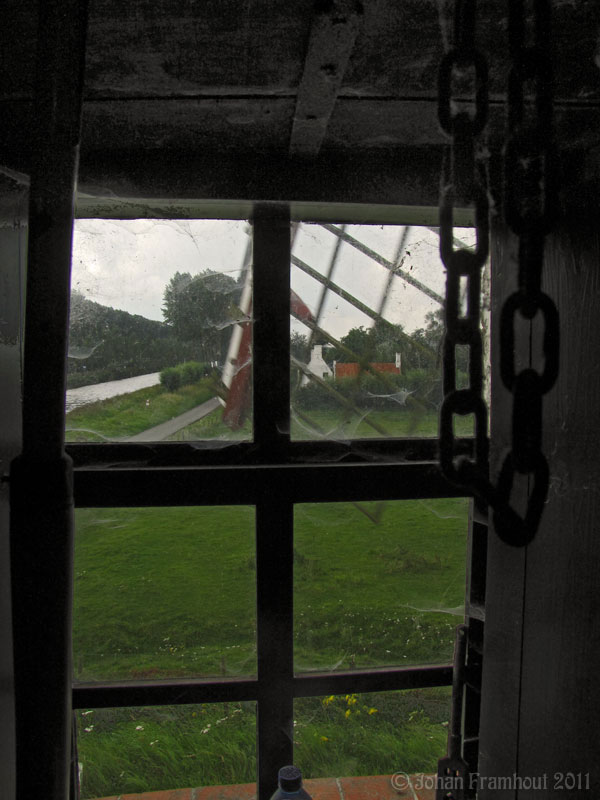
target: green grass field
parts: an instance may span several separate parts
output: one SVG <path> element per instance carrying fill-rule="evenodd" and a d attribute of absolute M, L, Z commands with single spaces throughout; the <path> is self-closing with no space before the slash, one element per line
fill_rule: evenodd
<path fill-rule="evenodd" d="M 215 396 L 214 384 L 208 379 L 197 384 L 183 387 L 175 392 L 169 392 L 159 385 L 80 407 L 66 414 L 66 442 L 96 442 L 117 440 L 131 436 L 175 417 Z M 388 410 L 365 410 L 359 415 L 344 410 L 295 410 L 292 406 L 291 423 L 291 436 L 293 440 L 324 439 L 378 438 L 384 436 L 435 437 L 438 431 L 438 418 L 436 413 L 413 402 L 406 407 L 397 406 Z M 168 437 L 172 441 L 189 441 L 207 439 L 237 440 L 252 438 L 252 427 L 249 419 L 240 430 L 233 431 L 222 422 L 222 409 L 219 408 L 204 418 Z M 474 434 L 471 417 L 456 418 L 455 431 L 457 435 L 467 436 Z"/>
<path fill-rule="evenodd" d="M 77 408 L 67 414 L 65 436 L 66 442 L 98 442 L 117 439 L 134 435 L 170 419 L 214 397 L 214 388 L 209 379 L 193 385 L 184 386 L 175 392 L 168 392 L 160 385 L 149 387 Z"/>
<path fill-rule="evenodd" d="M 195 676 L 252 675 L 256 672 L 255 552 L 253 507 L 78 509 L 76 513 L 74 627 L 74 680 L 101 681 Z M 468 500 L 442 499 L 433 501 L 297 505 L 295 512 L 294 588 L 295 596 L 294 631 L 296 671 L 348 669 L 375 666 L 445 663 L 451 660 L 454 630 L 463 614 Z M 256 780 L 256 710 L 254 702 L 194 706 L 126 709 L 90 709 L 78 712 L 79 759 L 83 766 L 82 799 L 136 792 Z M 450 690 L 438 689 L 299 699 L 295 702 L 294 757 L 307 777 L 435 771 L 437 758 L 445 751 Z M 131 435 L 207 400 L 206 387 L 199 386 L 170 394 L 157 387 L 82 408 L 67 417 L 69 427 L 86 428 L 86 434 L 69 431 L 69 437 L 90 440 L 89 430 L 109 438 Z M 405 410 L 370 412 L 375 421 L 395 436 L 436 436 L 437 420 L 432 413 L 416 415 Z M 332 411 L 310 411 L 310 421 L 337 438 L 378 435 L 361 419 L 349 420 Z M 181 439 L 233 437 L 217 411 L 171 438 Z M 293 423 L 292 436 L 300 439 L 307 433 L 305 420 Z M 233 436 L 250 438 L 250 424 Z"/>
<path fill-rule="evenodd" d="M 401 437 L 438 437 L 438 416 L 436 412 L 419 408 L 398 408 L 389 411 L 375 410 L 365 411 L 361 415 L 348 413 L 344 410 L 305 410 L 300 414 L 292 408 L 291 421 L 291 440 L 320 440 L 325 439 L 344 440 L 360 438 L 381 438 L 386 436 Z M 218 409 L 205 418 L 169 437 L 172 441 L 184 441 L 208 439 L 250 439 L 252 435 L 251 421 L 247 421 L 241 430 L 232 431 L 221 422 L 222 411 Z M 461 436 L 473 436 L 473 423 L 470 416 L 455 418 L 455 434 Z"/>
<path fill-rule="evenodd" d="M 83 766 L 81 787 L 83 799 L 165 789 L 254 782 L 256 778 L 256 708 L 253 702 L 122 709 L 101 709 L 78 712 L 79 758 Z M 294 759 L 306 778 L 390 774 L 396 771 L 415 772 L 435 772 L 438 758 L 445 752 L 450 689 L 435 689 L 298 699 L 294 706 Z"/>
<path fill-rule="evenodd" d="M 254 513 L 249 507 L 206 508 L 80 509 L 76 512 L 74 655 L 76 680 L 157 679 L 168 677 L 253 674 L 256 668 L 255 615 Z M 454 626 L 460 621 L 464 584 L 467 500 L 460 499 L 385 503 L 299 505 L 295 513 L 295 658 L 297 670 L 446 662 L 451 658 Z M 255 780 L 254 704 L 231 704 L 165 709 L 96 710 L 89 714 L 79 712 L 84 797 L 193 785 Z M 312 698 L 297 700 L 297 760 L 307 776 L 381 773 L 403 768 L 430 770 L 444 747 L 448 708 L 445 690 L 364 696 L 349 705 L 348 698 Z"/>

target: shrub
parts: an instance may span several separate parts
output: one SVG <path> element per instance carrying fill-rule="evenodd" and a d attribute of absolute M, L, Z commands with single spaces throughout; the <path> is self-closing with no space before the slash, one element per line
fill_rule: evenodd
<path fill-rule="evenodd" d="M 160 383 L 169 391 L 175 391 L 183 386 L 196 383 L 208 374 L 209 369 L 207 364 L 193 361 L 189 361 L 176 366 L 167 368 L 161 371 L 160 376 Z"/>
<path fill-rule="evenodd" d="M 358 378 L 352 377 L 343 378 L 326 382 L 329 387 L 334 390 L 337 396 L 331 392 L 323 385 L 313 381 L 299 388 L 294 395 L 294 405 L 302 409 L 339 409 L 343 403 L 340 397 L 359 408 L 367 409 L 388 409 L 395 406 L 396 401 L 388 396 L 394 394 L 402 388 L 408 388 L 402 375 L 390 374 L 380 375 L 363 372 Z"/>
<path fill-rule="evenodd" d="M 168 391 L 173 392 L 180 388 L 181 384 L 181 377 L 180 373 L 176 367 L 170 367 L 160 371 L 160 382 Z"/>
<path fill-rule="evenodd" d="M 205 375 L 205 365 L 199 362 L 191 361 L 190 362 L 186 362 L 175 368 L 180 372 L 181 380 L 181 385 L 187 385 L 198 382 Z"/>
<path fill-rule="evenodd" d="M 294 394 L 293 399 L 293 405 L 303 410 L 317 409 L 335 409 L 340 407 L 340 400 L 330 392 L 321 384 L 316 381 L 310 381 L 310 382 L 298 388 Z M 340 385 L 341 381 L 336 382 L 330 381 L 330 386 L 341 394 Z"/>

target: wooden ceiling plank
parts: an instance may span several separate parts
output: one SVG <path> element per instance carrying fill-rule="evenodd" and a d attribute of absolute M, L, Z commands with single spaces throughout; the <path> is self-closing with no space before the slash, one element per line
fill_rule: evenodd
<path fill-rule="evenodd" d="M 313 157 L 317 155 L 322 144 L 362 19 L 362 6 L 358 0 L 333 0 L 317 4 L 313 21 L 303 73 L 298 91 L 289 151 L 291 156 Z"/>

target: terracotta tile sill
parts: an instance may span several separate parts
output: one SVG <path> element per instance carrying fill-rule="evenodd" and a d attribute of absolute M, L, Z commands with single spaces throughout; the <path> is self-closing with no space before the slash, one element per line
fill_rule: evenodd
<path fill-rule="evenodd" d="M 397 789 L 392 784 L 391 776 L 308 779 L 304 783 L 307 790 L 315 800 L 435 800 L 435 776 L 412 775 L 408 780 L 401 778 L 396 783 Z M 256 784 L 243 784 L 160 791 L 138 794 L 126 794 L 96 799 L 99 800 L 256 800 Z"/>

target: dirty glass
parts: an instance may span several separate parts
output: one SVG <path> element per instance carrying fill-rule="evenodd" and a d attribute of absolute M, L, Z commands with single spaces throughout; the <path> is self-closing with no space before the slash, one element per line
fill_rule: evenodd
<path fill-rule="evenodd" d="M 292 438 L 348 440 L 358 438 L 437 436 L 439 408 L 442 400 L 442 349 L 445 272 L 439 256 L 438 229 L 411 226 L 303 224 L 294 227 L 291 272 L 291 396 Z M 467 385 L 468 353 L 457 352 L 458 387 Z M 465 247 L 472 247 L 476 238 L 472 228 L 456 229 L 455 235 Z M 458 418 L 458 435 L 471 435 L 473 423 Z M 490 307 L 486 280 L 482 283 L 484 306 Z M 482 324 L 485 342 L 488 316 L 484 310 Z"/>
<path fill-rule="evenodd" d="M 101 509 L 76 509 L 75 516 L 74 604 L 73 623 L 73 666 L 75 682 L 250 675 L 256 672 L 256 605 L 254 508 L 248 507 L 204 507 Z"/>
<path fill-rule="evenodd" d="M 120 442 L 208 440 L 215 443 L 251 436 L 251 228 L 246 221 L 212 220 L 117 220 L 77 219 L 74 230 L 66 407 L 66 441 Z"/>
<path fill-rule="evenodd" d="M 403 796 L 411 797 L 408 779 L 418 773 L 437 773 L 437 760 L 445 753 L 450 715 L 450 687 L 406 691 L 359 693 L 321 697 L 297 698 L 294 703 L 294 758 L 306 778 L 338 777 L 344 789 L 343 777 L 358 776 L 372 776 L 354 784 L 357 790 L 346 793 L 365 797 L 392 796 L 390 781 L 394 775 L 392 787 Z"/>
<path fill-rule="evenodd" d="M 86 709 L 76 711 L 78 762 L 82 800 L 101 797 L 120 797 L 125 794 L 217 785 L 254 783 L 256 778 L 256 705 L 253 701 L 175 706 Z"/>
<path fill-rule="evenodd" d="M 466 554 L 469 500 L 465 498 L 383 502 L 303 504 L 295 505 L 294 594 L 294 659 L 296 672 L 448 663 L 452 661 L 455 628 L 464 618 Z"/>

